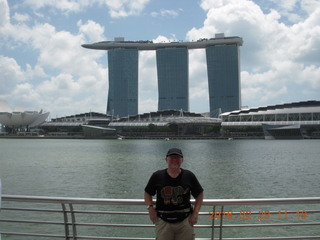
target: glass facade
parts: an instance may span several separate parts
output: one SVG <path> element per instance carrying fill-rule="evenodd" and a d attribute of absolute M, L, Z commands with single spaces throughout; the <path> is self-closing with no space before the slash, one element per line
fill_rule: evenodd
<path fill-rule="evenodd" d="M 320 113 L 315 113 L 312 112 L 308 113 L 289 113 L 279 114 L 281 113 L 275 114 L 268 114 L 266 113 L 262 115 L 243 114 L 235 115 L 226 115 L 221 118 L 225 122 L 247 122 L 251 121 L 256 122 L 261 122 L 276 121 L 283 122 L 292 121 L 296 122 L 305 121 L 319 121 L 320 119 Z"/>
<path fill-rule="evenodd" d="M 188 48 L 162 48 L 156 50 L 157 69 L 158 83 L 158 92 L 159 96 L 158 105 L 158 110 L 166 110 L 170 109 L 174 110 L 178 110 L 182 109 L 189 112 L 189 97 L 188 66 Z"/>
<path fill-rule="evenodd" d="M 230 45 L 218 45 L 210 46 L 206 48 L 207 69 L 208 77 L 209 94 L 210 114 L 211 117 L 218 117 L 220 112 L 228 112 L 240 109 L 241 105 L 239 63 L 239 50 L 237 44 L 232 44 Z"/>
<path fill-rule="evenodd" d="M 107 105 L 107 114 L 120 117 L 124 117 L 130 115 L 138 115 L 138 49 L 113 49 L 108 51 L 109 84 L 108 98 Z"/>

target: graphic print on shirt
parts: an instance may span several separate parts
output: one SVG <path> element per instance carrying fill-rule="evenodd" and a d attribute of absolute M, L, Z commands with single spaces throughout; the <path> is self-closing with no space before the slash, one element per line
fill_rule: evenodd
<path fill-rule="evenodd" d="M 165 205 L 170 204 L 170 203 L 176 205 L 181 204 L 183 201 L 183 197 L 182 195 L 187 193 L 189 188 L 185 189 L 181 186 L 174 187 L 172 186 L 166 186 L 161 189 L 161 197 L 163 198 L 164 202 Z"/>

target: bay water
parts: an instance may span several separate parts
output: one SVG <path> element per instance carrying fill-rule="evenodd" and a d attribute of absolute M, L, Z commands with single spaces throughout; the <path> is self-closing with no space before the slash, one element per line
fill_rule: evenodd
<path fill-rule="evenodd" d="M 173 140 L 168 141 L 160 140 L 94 140 L 72 139 L 4 139 L 0 140 L 0 176 L 2 184 L 2 194 L 43 196 L 98 198 L 119 198 L 142 199 L 144 188 L 152 172 L 166 167 L 165 156 L 168 149 L 172 147 L 181 148 L 185 157 L 182 167 L 193 171 L 198 178 L 204 189 L 204 195 L 206 199 L 278 198 L 307 197 L 320 197 L 320 140 Z M 313 229 L 313 234 L 320 234 L 318 229 Z"/>

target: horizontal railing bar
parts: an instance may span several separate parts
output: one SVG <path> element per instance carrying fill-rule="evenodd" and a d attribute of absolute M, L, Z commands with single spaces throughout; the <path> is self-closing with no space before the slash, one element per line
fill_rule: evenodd
<path fill-rule="evenodd" d="M 262 224 L 225 224 L 221 226 L 218 224 L 214 225 L 214 226 L 210 225 L 202 224 L 204 225 L 198 224 L 193 227 L 198 228 L 223 228 L 242 227 L 275 227 L 294 226 L 309 226 L 320 225 L 320 222 L 313 222 L 309 223 L 286 223 Z"/>
<path fill-rule="evenodd" d="M 285 210 L 287 211 L 282 210 L 280 211 L 280 210 L 278 211 L 262 211 L 265 212 L 269 212 L 271 214 L 275 214 L 273 215 L 279 214 L 279 211 L 282 213 L 280 214 L 284 214 L 284 212 L 287 214 L 297 214 L 298 210 L 297 211 L 293 211 Z M 301 212 L 303 211 L 311 214 L 316 213 L 320 213 L 320 210 L 309 210 L 306 209 L 298 211 Z M 250 214 L 253 215 L 260 215 L 261 213 L 261 211 L 250 211 Z M 239 211 L 232 211 L 232 214 L 235 215 L 240 215 L 243 214 Z M 229 211 L 223 211 L 226 213 Z M 222 217 L 222 214 L 221 215 Z"/>
<path fill-rule="evenodd" d="M 2 200 L 5 201 L 26 202 L 31 202 L 52 203 L 62 203 L 69 204 L 67 203 L 76 204 L 92 204 L 99 205 L 97 204 L 110 205 L 145 205 L 144 200 L 142 199 L 118 199 L 86 198 L 79 198 L 57 197 L 52 197 L 34 196 L 12 195 L 2 195 Z"/>
<path fill-rule="evenodd" d="M 154 225 L 146 224 L 119 224 L 113 223 L 115 224 L 99 223 L 75 223 L 76 226 L 92 226 L 115 227 L 154 227 Z M 72 225 L 71 223 L 67 223 L 68 225 Z"/>
<path fill-rule="evenodd" d="M 8 211 L 34 211 L 43 212 L 60 213 L 64 211 L 57 209 L 42 209 L 36 208 L 38 209 L 34 208 L 8 208 L 4 207 L 0 209 L 3 211 L 5 210 Z"/>
<path fill-rule="evenodd" d="M 292 237 L 267 237 L 259 238 L 261 237 L 247 238 L 223 238 L 223 240 L 284 240 L 309 239 L 319 239 L 320 237 L 320 236 L 296 236 Z M 110 237 L 90 236 L 77 236 L 77 239 L 100 239 L 113 240 L 117 239 L 128 240 L 154 240 L 154 238 L 137 238 L 117 237 Z M 65 238 L 65 236 L 59 235 L 37 234 L 19 233 L 6 232 L 2 232 L 3 235 L 8 235 L 25 236 L 46 237 L 52 237 Z M 196 238 L 196 240 L 209 240 L 212 238 Z M 72 238 L 74 236 L 68 236 L 68 238 Z"/>
<path fill-rule="evenodd" d="M 84 204 L 96 204 L 119 205 L 145 205 L 144 200 L 142 199 L 113 199 L 91 198 L 77 198 L 55 197 L 32 196 L 12 195 L 2 195 L 2 201 L 14 201 L 33 202 L 54 203 L 61 203 Z M 203 206 L 226 205 L 270 205 L 279 204 L 277 205 L 286 204 L 320 204 L 320 197 L 311 197 L 309 198 L 275 198 L 253 199 L 207 199 L 203 200 Z"/>
<path fill-rule="evenodd" d="M 148 215 L 148 213 L 146 212 L 135 212 L 111 211 L 95 211 L 77 210 L 72 211 L 68 210 L 64 211 L 60 210 L 48 209 L 43 209 L 25 208 L 1 208 L 2 211 L 28 211 L 43 212 L 56 213 L 60 213 L 64 212 L 69 213 L 73 212 L 73 213 L 92 214 L 106 214 L 131 215 Z M 207 214 L 209 213 L 204 213 Z"/>
<path fill-rule="evenodd" d="M 320 202 L 320 198 L 318 197 L 312 197 L 308 198 L 283 198 L 253 199 L 207 199 L 203 200 L 203 204 L 204 206 L 223 205 L 268 205 L 295 204 L 319 204 Z"/>
<path fill-rule="evenodd" d="M 252 238 L 223 238 L 223 240 L 287 240 L 306 239 L 319 239 L 319 236 L 296 236 L 294 237 L 275 237 L 257 238 L 258 237 Z M 77 236 L 78 239 L 104 239 L 113 240 L 117 239 L 126 240 L 156 240 L 153 238 L 133 238 L 115 237 L 102 237 L 84 236 Z M 212 238 L 196 238 L 196 240 L 212 240 Z"/>
<path fill-rule="evenodd" d="M 72 212 L 76 213 L 89 214 L 116 214 L 123 215 L 121 214 L 128 215 L 147 215 L 150 213 L 146 212 L 135 212 L 111 211 L 87 211 L 75 210 Z M 304 209 L 303 211 L 307 212 L 308 214 L 319 213 L 320 213 L 320 210 L 310 210 Z M 258 211 L 257 211 L 250 211 L 250 214 L 253 215 L 258 215 L 262 213 Z M 199 212 L 199 215 L 211 215 L 211 213 L 207 212 Z M 239 215 L 242 213 L 239 211 L 232 211 L 232 214 L 235 215 Z M 286 214 L 295 214 L 298 212 L 296 211 L 286 211 Z M 279 214 L 279 211 L 269 211 L 270 214 Z M 70 210 L 66 210 L 65 212 L 71 212 Z M 281 211 L 282 214 L 284 214 L 284 211 Z M 302 211 L 303 210 L 299 211 L 302 212 Z"/>
<path fill-rule="evenodd" d="M 320 213 L 320 210 L 304 210 L 309 214 L 310 213 L 311 214 L 316 213 Z"/>
<path fill-rule="evenodd" d="M 25 223 L 32 224 L 30 223 L 45 224 L 49 224 L 62 225 L 66 224 L 64 222 L 60 222 L 48 221 L 43 221 L 27 220 L 22 220 L 24 219 L 20 220 L 6 219 L 0 219 L 0 222 L 8 222 L 21 223 Z"/>
<path fill-rule="evenodd" d="M 98 239 L 115 240 L 117 239 L 122 240 L 155 240 L 155 238 L 139 238 L 123 237 L 106 237 L 90 236 L 77 236 L 77 239 Z"/>
<path fill-rule="evenodd" d="M 85 211 L 76 210 L 72 211 L 73 213 L 90 214 L 110 214 L 127 215 L 147 215 L 150 213 L 146 212 L 131 212 L 115 211 Z M 72 212 L 68 210 L 67 210 L 64 212 Z"/>
<path fill-rule="evenodd" d="M 215 227 L 213 228 L 218 228 L 243 227 L 274 227 L 293 226 L 307 226 L 320 225 L 320 222 L 312 222 L 310 223 L 290 223 L 260 224 L 231 224 L 233 225 L 226 224 L 222 226 L 218 224 L 213 226 L 211 225 L 196 225 L 193 227 L 198 228 L 210 228 Z M 75 223 L 75 225 L 84 226 L 96 226 L 115 227 L 154 227 L 154 225 L 146 224 L 117 224 L 93 223 Z M 71 222 L 66 224 L 71 225 Z"/>
<path fill-rule="evenodd" d="M 1 232 L 2 235 L 7 235 L 14 236 L 12 235 L 19 236 L 27 236 L 42 237 L 50 237 L 61 238 L 65 238 L 65 235 L 61 235 L 45 234 L 40 234 L 28 233 L 24 233 L 8 232 Z"/>
<path fill-rule="evenodd" d="M 320 227 L 320 222 L 312 222 L 310 223 L 285 223 L 267 224 L 235 224 L 231 225 L 227 224 L 222 226 L 222 228 L 242 227 L 275 227 L 292 226 L 310 226 L 319 225 Z M 220 225 L 216 225 L 213 227 L 220 227 Z M 207 225 L 210 226 L 212 225 Z"/>
<path fill-rule="evenodd" d="M 223 240 L 288 240 L 305 239 L 319 239 L 320 236 L 295 236 L 293 237 L 263 237 L 245 238 L 223 238 Z"/>

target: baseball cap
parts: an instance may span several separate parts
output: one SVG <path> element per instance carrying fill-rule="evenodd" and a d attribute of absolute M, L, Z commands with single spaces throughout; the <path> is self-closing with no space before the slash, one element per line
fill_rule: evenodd
<path fill-rule="evenodd" d="M 176 148 L 173 148 L 169 149 L 166 156 L 175 155 L 179 155 L 179 156 L 183 157 L 183 155 L 181 149 Z"/>

